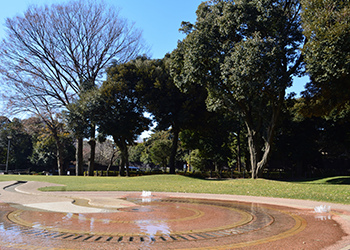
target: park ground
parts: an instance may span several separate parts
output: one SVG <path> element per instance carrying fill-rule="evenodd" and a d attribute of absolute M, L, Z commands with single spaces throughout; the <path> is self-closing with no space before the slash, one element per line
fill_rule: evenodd
<path fill-rule="evenodd" d="M 350 180 L 350 176 L 339 176 L 324 178 L 287 181 L 279 181 L 264 179 L 228 179 L 216 180 L 201 179 L 177 175 L 157 175 L 130 177 L 94 177 L 72 176 L 51 176 L 29 175 L 0 175 L 0 181 L 35 181 L 55 183 L 65 185 L 58 187 L 49 187 L 41 189 L 41 191 L 140 191 L 144 190 L 156 192 L 171 192 L 194 193 L 223 194 L 254 196 L 297 199 L 319 201 L 343 204 L 350 204 L 350 194 L 349 190 Z"/>

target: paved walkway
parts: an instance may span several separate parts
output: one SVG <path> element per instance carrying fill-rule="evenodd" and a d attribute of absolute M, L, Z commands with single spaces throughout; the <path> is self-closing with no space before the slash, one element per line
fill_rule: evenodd
<path fill-rule="evenodd" d="M 109 208 L 107 207 L 119 208 L 132 205 L 133 203 L 117 199 L 118 197 L 138 193 L 136 192 L 114 191 L 102 191 L 98 192 L 94 191 L 80 191 L 58 192 L 42 192 L 37 189 L 44 187 L 61 186 L 57 184 L 41 182 L 28 182 L 15 188 L 18 193 L 8 192 L 2 189 L 16 183 L 15 181 L 9 182 L 0 182 L 0 195 L 1 193 L 0 200 L 7 202 L 15 202 L 23 205 L 30 204 L 38 204 L 39 207 L 41 203 L 50 203 L 59 201 L 72 204 L 73 200 L 79 198 L 84 199 L 88 199 L 91 206 L 102 207 Z M 212 194 L 182 193 L 164 192 L 153 192 L 153 194 L 160 194 L 168 197 L 187 198 L 209 199 L 214 200 L 226 200 L 246 202 L 251 202 L 265 204 L 285 206 L 299 208 L 313 209 L 318 206 L 330 206 L 332 210 L 341 210 L 350 212 L 350 205 L 346 205 L 315 201 L 265 197 L 246 196 L 238 195 Z M 91 210 L 79 207 L 81 213 L 86 213 Z M 52 205 L 51 211 L 58 211 L 59 207 Z M 72 205 L 68 209 L 73 209 L 77 206 Z M 74 212 L 74 210 L 68 210 L 65 212 Z"/>
<path fill-rule="evenodd" d="M 132 202 L 132 199 L 126 200 L 122 198 L 135 196 L 140 197 L 141 192 L 121 192 L 117 191 L 105 192 L 44 192 L 38 191 L 38 188 L 49 186 L 56 186 L 56 184 L 39 182 L 28 182 L 18 186 L 12 186 L 17 182 L 0 182 L 0 201 L 4 203 L 35 210 L 52 212 L 52 216 L 57 213 L 80 214 L 97 214 L 114 213 L 117 211 L 127 211 L 137 210 L 138 204 Z M 333 220 L 341 226 L 343 236 L 330 245 L 325 245 L 324 249 L 333 249 L 350 250 L 350 205 L 344 205 L 312 201 L 288 199 L 261 197 L 230 195 L 181 193 L 162 192 L 156 192 L 151 194 L 156 197 L 178 198 L 224 201 L 251 203 L 266 205 L 271 209 L 270 213 L 278 208 L 279 211 L 297 211 L 305 218 L 293 217 L 296 222 L 300 221 L 301 225 L 304 223 L 306 227 L 300 226 L 307 233 L 306 224 L 312 228 L 313 222 L 309 219 L 315 217 L 312 213 L 314 208 L 320 206 L 330 207 L 332 212 Z M 219 238 L 222 242 L 223 248 L 217 247 L 199 248 L 193 243 L 197 241 L 184 241 L 177 246 L 194 249 L 229 249 L 239 247 L 246 249 L 269 249 L 270 240 L 268 241 L 261 239 L 261 248 L 257 248 L 256 245 L 245 244 L 243 239 L 241 245 L 225 245 L 224 242 L 228 237 Z M 292 237 L 280 239 L 280 243 L 273 239 L 274 244 L 272 249 L 278 249 L 282 244 L 284 249 L 299 249 L 294 247 Z M 24 218 L 29 219 L 25 213 L 19 212 L 13 214 L 14 221 L 26 226 L 30 225 L 23 222 Z M 203 212 L 198 209 L 187 207 L 186 213 L 199 210 L 193 218 L 203 216 Z M 17 249 L 0 239 L 0 243 L 1 249 Z M 233 216 L 243 216 L 248 224 L 249 217 L 245 216 L 246 212 L 240 212 Z M 147 249 L 163 249 L 160 245 L 147 245 Z M 18 249 L 29 249 L 33 245 L 24 245 L 19 246 L 17 244 Z M 133 249 L 131 244 L 127 244 L 119 249 Z M 205 241 L 208 246 L 212 246 L 213 238 Z M 309 228 L 309 235 L 318 230 Z M 299 229 L 294 232 L 302 234 L 302 230 Z M 332 234 L 333 231 L 338 233 L 341 232 L 332 230 L 327 234 Z M 73 243 L 67 243 L 67 247 L 73 246 Z M 306 247 L 302 249 L 319 249 Z M 286 225 L 289 219 L 285 216 Z M 305 215 L 301 211 L 309 211 Z M 280 215 L 276 213 L 275 217 L 278 218 Z M 260 236 L 253 236 L 260 240 Z M 111 236 L 106 240 L 114 238 Z M 132 236 L 128 241 L 132 241 Z M 101 249 L 110 249 L 102 247 Z M 217 231 L 218 234 L 223 232 Z M 103 227 L 102 223 L 99 227 Z"/>
<path fill-rule="evenodd" d="M 54 212 L 77 213 L 101 213 L 106 212 L 107 208 L 120 208 L 134 205 L 133 203 L 125 201 L 119 199 L 115 199 L 116 196 L 107 192 L 42 192 L 38 190 L 40 187 L 56 186 L 60 185 L 50 183 L 40 182 L 28 182 L 14 188 L 14 190 L 10 189 L 3 189 L 17 183 L 14 181 L 12 182 L 0 182 L 0 200 L 7 203 L 14 203 L 33 208 L 41 209 Z M 80 198 L 80 199 L 87 199 L 90 206 L 73 205 L 73 201 Z M 122 191 L 118 196 L 123 195 Z"/>

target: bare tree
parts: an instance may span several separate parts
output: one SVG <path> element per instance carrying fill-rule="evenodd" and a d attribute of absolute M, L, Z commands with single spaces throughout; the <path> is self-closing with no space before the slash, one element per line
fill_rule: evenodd
<path fill-rule="evenodd" d="M 96 157 L 95 162 L 101 165 L 107 166 L 106 170 L 108 176 L 108 172 L 119 156 L 120 158 L 120 150 L 115 146 L 113 142 L 107 139 L 103 142 L 97 142 L 96 145 Z M 83 159 L 84 163 L 87 163 L 90 156 L 90 150 L 84 147 L 83 154 Z M 84 141 L 84 145 L 88 145 L 88 142 Z"/>
<path fill-rule="evenodd" d="M 32 88 L 35 95 L 45 99 L 50 109 L 63 108 L 76 99 L 86 83 L 90 83 L 93 87 L 102 79 L 105 67 L 113 60 L 122 63 L 134 58 L 142 52 L 145 47 L 142 40 L 142 33 L 136 29 L 125 20 L 119 16 L 119 11 L 103 2 L 99 2 L 91 0 L 77 0 L 61 4 L 54 4 L 50 6 L 30 6 L 24 14 L 6 20 L 7 35 L 1 44 L 0 53 L 0 72 L 3 76 L 3 82 L 8 88 L 5 93 L 6 97 L 13 102 L 21 101 L 23 89 Z M 82 173 L 82 157 L 80 153 L 77 162 L 77 175 Z M 90 137 L 91 152 L 95 152 L 95 134 Z M 91 156 L 90 162 L 92 169 L 94 160 Z M 36 98 L 33 98 L 33 105 L 37 105 Z"/>
<path fill-rule="evenodd" d="M 96 162 L 97 162 L 102 165 L 107 166 L 106 170 L 107 176 L 108 176 L 110 169 L 115 162 L 118 157 L 120 157 L 120 151 L 111 140 L 107 139 L 103 142 L 98 142 L 96 148 Z"/>
<path fill-rule="evenodd" d="M 98 142 L 96 146 L 96 162 L 97 162 L 102 165 L 107 166 L 111 165 L 114 163 L 113 160 L 116 156 L 118 152 L 118 150 L 112 141 L 108 139 L 106 139 L 106 140 L 102 142 Z M 111 162 L 112 160 L 112 164 Z"/>

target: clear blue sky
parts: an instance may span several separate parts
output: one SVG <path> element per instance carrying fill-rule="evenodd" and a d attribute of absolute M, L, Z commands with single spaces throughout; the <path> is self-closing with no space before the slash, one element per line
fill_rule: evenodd
<path fill-rule="evenodd" d="M 182 21 L 188 21 L 194 23 L 196 19 L 195 11 L 202 0 L 104 0 L 108 3 L 120 8 L 120 15 L 131 22 L 135 22 L 135 26 L 139 29 L 143 31 L 143 36 L 146 42 L 150 47 L 150 56 L 153 58 L 162 58 L 165 54 L 174 50 L 177 45 L 177 41 L 185 38 L 178 30 Z M 2 2 L 0 10 L 0 20 L 1 24 L 0 33 L 0 38 L 4 38 L 4 27 L 5 19 L 9 17 L 13 17 L 24 12 L 30 4 L 39 5 L 68 2 L 64 0 L 8 0 Z M 295 79 L 293 87 L 287 91 L 293 91 L 299 94 L 307 80 L 303 78 L 301 79 Z"/>

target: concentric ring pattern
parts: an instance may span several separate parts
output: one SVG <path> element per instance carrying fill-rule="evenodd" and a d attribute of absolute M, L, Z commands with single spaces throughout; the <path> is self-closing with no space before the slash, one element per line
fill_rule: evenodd
<path fill-rule="evenodd" d="M 23 250 L 35 245 L 53 246 L 58 249 L 73 248 L 93 245 L 102 249 L 162 249 L 166 243 L 166 248 L 171 249 L 191 248 L 196 249 L 211 249 L 214 245 L 216 249 L 227 249 L 264 243 L 279 240 L 296 234 L 304 230 L 306 226 L 305 220 L 299 216 L 265 206 L 249 203 L 242 203 L 227 201 L 220 201 L 193 199 L 177 199 L 163 198 L 144 202 L 138 201 L 138 206 L 124 208 L 107 213 L 91 214 L 80 214 L 60 213 L 21 209 L 15 209 L 9 206 L 2 210 L 2 220 L 0 227 L 2 235 L 7 234 L 11 244 L 20 244 Z M 0 237 L 0 245 L 5 244 L 4 237 Z"/>

